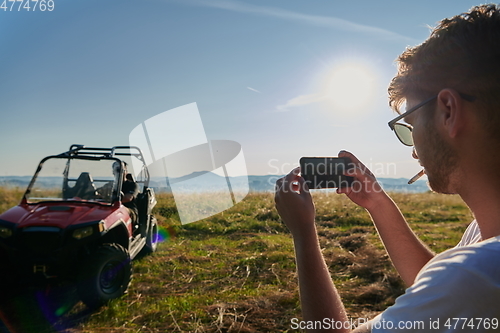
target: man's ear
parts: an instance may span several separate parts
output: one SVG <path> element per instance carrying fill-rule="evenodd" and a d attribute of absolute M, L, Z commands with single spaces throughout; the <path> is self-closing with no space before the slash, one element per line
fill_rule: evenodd
<path fill-rule="evenodd" d="M 450 138 L 455 138 L 466 124 L 466 118 L 463 101 L 459 93 L 455 89 L 447 88 L 440 91 L 437 97 L 437 104 L 439 115 L 439 120 L 440 124 L 448 134 Z"/>

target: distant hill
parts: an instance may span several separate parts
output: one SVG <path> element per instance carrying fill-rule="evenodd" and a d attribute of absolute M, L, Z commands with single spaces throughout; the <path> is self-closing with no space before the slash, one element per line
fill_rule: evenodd
<path fill-rule="evenodd" d="M 168 179 L 157 177 L 152 177 L 149 184 L 158 192 L 171 192 L 171 186 L 184 191 L 191 192 L 224 190 L 228 187 L 226 178 L 210 172 L 197 172 L 192 174 L 177 178 Z M 249 190 L 252 192 L 269 192 L 274 191 L 275 181 L 283 176 L 277 175 L 249 175 L 251 176 L 229 177 L 230 183 L 234 191 L 235 190 L 246 188 L 246 180 L 248 180 Z M 378 178 L 379 182 L 386 191 L 392 192 L 419 193 L 429 191 L 429 188 L 425 180 L 420 180 L 411 185 L 407 184 L 408 179 L 402 178 Z M 31 176 L 0 176 L 0 187 L 7 187 L 11 188 L 15 187 L 22 188 L 26 188 L 31 180 Z M 40 180 L 45 187 L 49 188 L 59 186 L 58 177 L 42 177 Z"/>
<path fill-rule="evenodd" d="M 0 187 L 6 187 L 13 188 L 17 187 L 22 188 L 26 188 L 30 181 L 32 177 L 30 176 L 0 176 Z"/>
<path fill-rule="evenodd" d="M 425 180 L 419 180 L 412 184 L 408 186 L 408 179 L 402 178 L 377 178 L 378 181 L 384 189 L 384 190 L 389 192 L 416 193 L 420 193 L 429 191 L 429 188 Z M 283 176 L 275 175 L 270 175 L 268 176 L 248 176 L 248 179 L 250 190 L 257 192 L 274 191 L 275 181 Z"/>

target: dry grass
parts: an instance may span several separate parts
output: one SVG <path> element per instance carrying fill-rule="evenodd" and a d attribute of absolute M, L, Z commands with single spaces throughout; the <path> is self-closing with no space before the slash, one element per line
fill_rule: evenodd
<path fill-rule="evenodd" d="M 0 187 L 0 213 L 5 211 L 10 208 L 19 203 L 25 191 L 25 189 L 15 188 L 10 189 L 8 188 L 4 188 Z"/>
<path fill-rule="evenodd" d="M 86 312 L 80 302 L 69 312 L 57 316 L 50 324 L 61 331 L 74 332 L 295 332 L 290 327 L 292 318 L 301 316 L 291 237 L 276 212 L 272 194 L 261 193 L 250 195 L 239 204 L 226 211 L 199 222 L 181 226 L 172 196 L 160 195 L 155 212 L 161 224 L 164 240 L 155 254 L 134 262 L 134 280 L 128 294 L 82 320 L 74 321 L 76 315 Z M 403 285 L 384 251 L 367 213 L 352 203 L 344 196 L 323 193 L 315 195 L 318 231 L 323 252 L 333 278 L 345 302 L 349 315 L 353 318 L 371 317 L 393 303 L 395 298 L 404 291 Z M 412 226 L 437 251 L 453 246 L 472 217 L 460 198 L 427 193 L 423 194 L 397 194 L 393 196 Z"/>

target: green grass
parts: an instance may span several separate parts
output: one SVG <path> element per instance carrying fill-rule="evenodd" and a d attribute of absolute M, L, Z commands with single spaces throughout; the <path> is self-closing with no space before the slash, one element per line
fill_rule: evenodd
<path fill-rule="evenodd" d="M 294 332 L 290 328 L 290 319 L 301 316 L 292 241 L 289 233 L 277 215 L 272 194 L 261 193 L 248 195 L 242 202 L 228 210 L 202 221 L 181 226 L 173 198 L 165 195 L 159 195 L 155 213 L 167 239 L 159 245 L 158 252 L 134 262 L 134 279 L 127 295 L 112 302 L 76 325 L 69 332 Z M 334 281 L 342 296 L 351 318 L 371 317 L 393 303 L 395 298 L 404 291 L 404 286 L 391 264 L 365 210 L 352 203 L 345 196 L 324 193 L 314 195 L 317 211 L 317 222 L 321 246 Z M 434 250 L 438 252 L 455 245 L 472 216 L 459 197 L 425 193 L 421 194 L 394 194 L 393 197 L 416 232 Z M 3 206 L 17 203 L 12 196 L 1 196 Z M 79 303 L 72 311 L 80 311 L 84 306 Z"/>

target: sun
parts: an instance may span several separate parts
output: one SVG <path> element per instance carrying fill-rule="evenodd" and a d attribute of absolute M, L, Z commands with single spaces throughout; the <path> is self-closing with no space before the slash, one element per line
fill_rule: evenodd
<path fill-rule="evenodd" d="M 325 93 L 327 99 L 337 107 L 342 109 L 357 110 L 367 105 L 373 96 L 375 81 L 374 76 L 368 68 L 362 65 L 356 64 L 346 64 L 337 66 L 333 69 L 327 81 L 327 85 Z"/>

